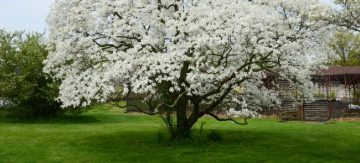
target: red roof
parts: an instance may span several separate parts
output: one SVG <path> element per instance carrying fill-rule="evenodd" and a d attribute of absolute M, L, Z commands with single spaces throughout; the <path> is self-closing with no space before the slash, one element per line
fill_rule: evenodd
<path fill-rule="evenodd" d="M 360 66 L 331 66 L 326 69 L 320 70 L 316 72 L 316 75 L 360 75 Z"/>

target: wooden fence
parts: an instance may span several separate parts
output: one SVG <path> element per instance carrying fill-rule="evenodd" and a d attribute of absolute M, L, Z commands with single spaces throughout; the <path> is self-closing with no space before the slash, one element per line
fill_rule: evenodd
<path fill-rule="evenodd" d="M 351 117 L 360 116 L 360 109 L 351 109 L 349 106 L 351 103 L 344 101 L 319 100 L 309 103 L 304 103 L 301 105 L 294 106 L 291 101 L 284 101 L 282 107 L 278 112 L 278 115 L 280 119 L 287 120 L 295 120 L 318 121 L 326 121 L 332 119 L 330 118 Z"/>

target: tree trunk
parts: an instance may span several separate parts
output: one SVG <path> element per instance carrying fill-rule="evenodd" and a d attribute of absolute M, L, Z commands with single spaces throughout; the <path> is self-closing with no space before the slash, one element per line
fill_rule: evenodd
<path fill-rule="evenodd" d="M 187 100 L 183 100 L 179 101 L 176 107 L 176 127 L 175 131 L 172 131 L 175 133 L 172 133 L 172 139 L 175 140 L 180 140 L 187 139 L 191 137 L 191 131 L 192 125 L 189 125 L 189 124 L 186 112 L 187 110 Z"/>
<path fill-rule="evenodd" d="M 178 123 L 174 134 L 172 139 L 175 140 L 182 140 L 191 138 L 191 127 L 193 126 L 188 126 L 187 124 L 182 122 L 183 123 Z"/>

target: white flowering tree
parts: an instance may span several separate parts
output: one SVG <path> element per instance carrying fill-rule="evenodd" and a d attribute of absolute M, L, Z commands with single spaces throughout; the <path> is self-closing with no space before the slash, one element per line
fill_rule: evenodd
<path fill-rule="evenodd" d="M 130 92 L 146 95 L 144 101 L 146 108 L 130 104 L 128 106 L 150 115 L 161 114 L 174 139 L 188 138 L 192 127 L 202 116 L 207 115 L 221 121 L 232 121 L 238 124 L 247 124 L 235 121 L 233 115 L 246 117 L 255 115 L 255 111 L 265 105 L 279 105 L 278 93 L 263 86 L 268 70 L 275 71 L 283 80 L 287 80 L 300 91 L 297 97 L 311 97 L 311 87 L 308 57 L 318 45 L 318 38 L 321 28 L 318 22 L 312 20 L 310 15 L 323 7 L 317 0 L 258 0 L 254 1 L 242 0 L 56 0 L 48 19 L 50 33 L 49 44 L 53 50 L 45 62 L 46 66 L 45 71 L 62 81 L 59 98 L 65 107 L 72 106 L 85 106 L 94 101 L 105 102 L 115 97 L 125 98 Z M 215 113 L 220 110 L 230 116 L 227 117 Z"/>
<path fill-rule="evenodd" d="M 341 27 L 344 27 L 348 29 L 356 32 L 360 32 L 360 0 L 333 0 L 336 5 L 336 6 L 330 14 L 322 15 L 323 18 L 328 21 Z"/>

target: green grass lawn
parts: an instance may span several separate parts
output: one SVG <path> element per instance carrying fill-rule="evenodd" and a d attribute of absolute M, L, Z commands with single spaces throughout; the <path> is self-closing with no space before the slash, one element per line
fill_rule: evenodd
<path fill-rule="evenodd" d="M 0 119 L 0 162 L 170 162 L 207 162 L 288 162 L 360 162 L 360 122 L 311 123 L 303 122 L 281 122 L 271 119 L 257 119 L 249 120 L 249 126 L 238 126 L 229 122 L 218 122 L 208 118 L 202 118 L 195 127 L 194 133 L 196 136 L 192 142 L 178 143 L 169 143 L 165 138 L 165 130 L 159 117 L 151 117 L 143 115 L 125 114 L 115 109 L 108 109 L 103 106 L 88 112 L 76 118 L 61 118 L 50 120 L 12 121 Z M 210 140 L 207 135 L 213 131 L 222 134 L 222 139 L 215 141 Z M 202 122 L 206 122 L 202 134 L 199 129 Z"/>

